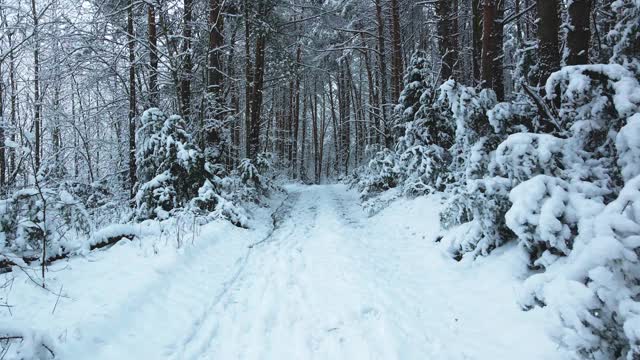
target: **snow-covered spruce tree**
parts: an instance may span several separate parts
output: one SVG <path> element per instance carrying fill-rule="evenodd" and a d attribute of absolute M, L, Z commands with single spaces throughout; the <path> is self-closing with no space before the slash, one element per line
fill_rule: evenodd
<path fill-rule="evenodd" d="M 420 100 L 420 106 L 414 117 L 413 121 L 406 123 L 404 136 L 400 138 L 396 148 L 400 178 L 404 194 L 416 196 L 443 190 L 449 180 L 448 169 L 451 159 L 449 149 L 453 143 L 454 131 L 454 123 L 451 119 L 452 115 L 448 107 L 436 97 L 432 89 L 426 87 L 423 91 Z"/>
<path fill-rule="evenodd" d="M 362 200 L 367 200 L 376 195 L 397 186 L 399 177 L 396 154 L 391 150 L 384 148 L 374 154 L 364 172 L 361 176 L 358 184 L 358 188 L 360 192 L 360 196 Z"/>
<path fill-rule="evenodd" d="M 526 297 L 522 299 L 522 305 L 527 308 L 543 303 L 553 310 L 562 326 L 554 329 L 553 337 L 576 359 L 606 360 L 611 359 L 637 359 L 640 355 L 640 335 L 637 330 L 640 325 L 640 290 L 638 286 L 640 279 L 640 217 L 640 176 L 628 180 L 616 199 L 595 216 L 581 224 L 579 234 L 568 257 L 557 262 L 544 273 L 534 275 L 525 281 Z"/>
<path fill-rule="evenodd" d="M 450 149 L 452 161 L 448 169 L 452 180 L 447 189 L 447 204 L 441 216 L 443 227 L 451 230 L 443 240 L 452 256 L 459 260 L 468 252 L 473 257 L 486 254 L 513 236 L 504 223 L 503 216 L 508 208 L 508 193 L 511 188 L 508 179 L 497 174 L 494 158 L 494 149 L 504 136 L 506 129 L 511 129 L 511 125 L 502 123 L 498 126 L 490 121 L 488 113 L 496 104 L 495 94 L 490 90 L 483 90 L 478 94 L 474 88 L 462 86 L 451 81 L 442 85 L 440 98 L 449 108 L 455 121 L 455 141 Z"/>
<path fill-rule="evenodd" d="M 616 149 L 616 137 L 629 116 L 636 112 L 640 103 L 640 88 L 632 73 L 619 64 L 605 65 L 589 65 L 566 67 L 551 75 L 547 83 L 548 97 L 558 96 L 560 101 L 556 122 L 557 132 L 562 138 L 547 134 L 522 133 L 513 135 L 499 146 L 496 158 L 501 172 L 510 179 L 515 187 L 511 192 L 510 199 L 513 205 L 506 215 L 507 224 L 518 236 L 524 249 L 530 254 L 530 266 L 537 268 L 548 267 L 561 256 L 569 255 L 580 228 L 580 223 L 593 218 L 605 204 L 614 199 L 622 185 L 623 180 L 620 164 L 628 164 L 628 158 L 619 158 L 620 151 Z M 633 142 L 622 132 L 618 137 L 619 146 L 631 150 Z M 633 157 L 633 150 L 623 156 Z"/>
<path fill-rule="evenodd" d="M 191 203 L 199 206 L 202 210 L 211 211 L 216 208 L 220 200 L 218 185 L 220 178 L 224 176 L 224 168 L 220 166 L 205 161 L 205 155 L 193 141 L 191 136 L 186 130 L 186 124 L 180 116 L 174 116 L 166 117 L 163 112 L 155 107 L 144 112 L 141 119 L 142 125 L 137 135 L 138 148 L 136 154 L 136 158 L 138 169 L 137 175 L 139 183 L 136 196 L 136 220 L 142 220 L 156 218 L 163 219 L 167 218 L 172 210 L 183 207 Z M 192 202 L 195 198 L 199 199 Z"/>
<path fill-rule="evenodd" d="M 416 50 L 412 55 L 404 76 L 404 87 L 401 93 L 394 111 L 394 121 L 393 130 L 394 138 L 397 139 L 405 135 L 406 125 L 414 120 L 414 116 L 420 107 L 421 98 L 427 89 L 429 85 L 430 78 L 429 65 L 426 52 L 421 50 Z"/>
<path fill-rule="evenodd" d="M 94 226 L 92 219 L 82 199 L 75 195 L 69 183 L 61 180 L 57 162 L 45 160 L 37 174 L 35 185 L 16 191 L 8 198 L 0 201 L 0 248 L 0 254 L 9 252 L 25 258 L 39 258 L 42 253 L 48 259 L 65 253 L 78 248 L 77 238 L 86 236 L 93 232 Z"/>
<path fill-rule="evenodd" d="M 246 158 L 241 160 L 237 170 L 243 184 L 247 187 L 256 191 L 260 194 L 264 194 L 269 190 L 269 179 L 263 175 L 266 174 L 271 170 L 272 164 L 272 153 L 261 153 L 257 155 L 255 162 Z M 257 201 L 258 196 L 253 196 L 253 200 Z"/>
<path fill-rule="evenodd" d="M 447 169 L 451 160 L 448 150 L 453 143 L 455 125 L 451 118 L 452 114 L 449 106 L 436 95 L 427 82 L 426 63 L 425 52 L 418 51 L 413 55 L 411 67 L 407 71 L 405 81 L 407 86 L 402 93 L 399 104 L 396 108 L 396 114 L 394 131 L 402 134 L 395 147 L 395 151 L 384 149 L 374 152 L 368 164 L 355 181 L 361 193 L 361 198 L 366 201 L 387 190 L 400 186 L 403 193 L 416 196 L 443 190 L 449 179 Z"/>
<path fill-rule="evenodd" d="M 556 340 L 577 359 L 640 359 L 640 336 L 636 330 L 640 324 L 639 284 L 640 222 L 638 216 L 640 197 L 640 161 L 640 91 L 635 64 L 628 63 L 628 59 L 621 64 L 589 65 L 564 68 L 550 77 L 546 88 L 560 88 L 559 124 L 567 133 L 559 151 L 570 156 L 561 163 L 563 167 L 552 176 L 539 176 L 524 182 L 511 192 L 513 205 L 506 218 L 532 256 L 533 264 L 547 269 L 545 273 L 534 275 L 527 280 L 522 305 L 528 307 L 544 303 L 555 311 L 562 326 L 555 333 Z"/>

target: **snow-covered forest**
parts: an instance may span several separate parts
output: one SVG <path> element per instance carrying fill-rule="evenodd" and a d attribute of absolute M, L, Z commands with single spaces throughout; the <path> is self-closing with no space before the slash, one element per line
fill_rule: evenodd
<path fill-rule="evenodd" d="M 640 360 L 640 0 L 0 0 L 0 359 L 545 359 Z"/>

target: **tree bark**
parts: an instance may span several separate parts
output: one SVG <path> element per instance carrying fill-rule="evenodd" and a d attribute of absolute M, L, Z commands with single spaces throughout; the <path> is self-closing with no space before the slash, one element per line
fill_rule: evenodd
<path fill-rule="evenodd" d="M 12 32 L 7 34 L 10 49 L 9 58 L 9 77 L 11 94 L 10 95 L 10 115 L 11 123 L 14 128 L 17 127 L 17 85 L 15 77 L 15 53 L 13 49 Z M 9 164 L 10 173 L 16 175 L 13 175 L 7 180 L 10 185 L 17 174 L 16 165 L 15 151 L 10 151 Z M 16 140 L 15 131 L 10 134 L 10 140 L 15 143 Z"/>
<path fill-rule="evenodd" d="M 565 61 L 567 65 L 581 65 L 589 63 L 589 49 L 591 34 L 590 24 L 592 4 L 592 0 L 573 0 L 569 2 L 568 12 L 569 28 L 567 34 L 567 43 L 568 53 Z"/>
<path fill-rule="evenodd" d="M 393 60 L 392 64 L 393 68 L 392 77 L 392 95 L 393 101 L 397 101 L 402 90 L 403 82 L 402 76 L 403 72 L 402 50 L 400 18 L 399 0 L 390 0 L 392 24 L 392 38 Z"/>
<path fill-rule="evenodd" d="M 483 33 L 483 24 L 484 10 L 482 7 L 482 0 L 472 0 L 472 48 L 473 74 L 474 84 L 479 84 L 482 80 L 482 75 L 481 71 L 482 67 L 482 63 L 481 59 L 482 57 L 483 39 L 482 35 Z"/>
<path fill-rule="evenodd" d="M 498 101 L 504 101 L 504 88 L 502 72 L 503 72 L 502 64 L 503 28 L 502 20 L 504 13 L 503 0 L 484 0 L 483 9 L 483 28 L 482 51 L 482 87 L 492 89 L 495 91 Z"/>
<path fill-rule="evenodd" d="M 387 125 L 387 113 L 386 108 L 388 104 L 387 81 L 387 68 L 385 56 L 385 51 L 384 22 L 382 14 L 382 9 L 381 0 L 376 0 L 375 3 L 376 10 L 377 28 L 378 51 L 379 59 L 379 85 L 381 121 L 381 130 L 384 134 L 384 145 L 387 147 L 391 147 L 391 140 L 390 132 Z"/>
<path fill-rule="evenodd" d="M 41 157 L 41 129 L 42 125 L 41 112 L 42 112 L 41 108 L 42 106 L 40 94 L 40 62 L 39 25 L 39 17 L 37 11 L 35 0 L 31 0 L 31 6 L 34 29 L 34 41 L 35 45 L 33 53 L 34 59 L 34 116 L 35 138 L 35 146 L 34 150 L 35 156 L 35 171 L 38 171 L 40 167 Z"/>
<path fill-rule="evenodd" d="M 436 3 L 436 14 L 438 18 L 438 24 L 437 28 L 438 32 L 440 53 L 442 57 L 442 61 L 440 78 L 445 81 L 454 76 L 455 74 L 458 61 L 458 37 L 457 14 L 457 0 L 441 0 Z"/>
<path fill-rule="evenodd" d="M 292 167 L 293 177 L 295 180 L 298 176 L 299 171 L 298 166 L 298 137 L 299 133 L 300 109 L 300 91 L 301 75 L 298 70 L 298 65 L 301 61 L 301 48 L 299 43 L 296 52 L 296 69 L 295 90 L 293 102 L 293 133 L 292 156 L 292 160 L 293 162 Z"/>
<path fill-rule="evenodd" d="M 149 59 L 150 72 L 149 77 L 149 100 L 151 107 L 157 107 L 159 99 L 158 78 L 158 64 L 159 60 L 158 56 L 157 39 L 157 28 L 156 21 L 155 4 L 150 3 L 147 10 L 148 24 Z"/>
<path fill-rule="evenodd" d="M 372 144 L 377 136 L 377 127 L 378 111 L 379 105 L 373 73 L 370 59 L 367 50 L 366 50 L 361 53 L 364 59 L 365 66 L 367 75 L 369 102 L 369 128 L 374 132 L 368 133 L 367 145 Z M 360 33 L 362 47 L 365 48 L 367 47 L 365 42 L 364 33 Z"/>
<path fill-rule="evenodd" d="M 252 90 L 251 117 L 250 141 L 248 157 L 255 160 L 259 151 L 259 144 L 261 113 L 262 108 L 263 90 L 265 63 L 266 34 L 262 32 L 257 37 L 255 55 L 255 65 Z"/>
<path fill-rule="evenodd" d="M 340 164 L 343 168 L 343 174 L 348 175 L 350 150 L 350 136 L 351 114 L 351 95 L 350 97 L 351 88 L 348 68 L 350 65 L 347 59 L 344 57 L 340 65 L 340 77 L 338 89 L 339 91 L 339 105 L 340 123 L 339 127 L 340 145 Z"/>
<path fill-rule="evenodd" d="M 0 60 L 0 189 L 4 189 L 6 182 L 6 167 L 5 144 L 5 134 L 6 122 L 4 116 L 4 83 L 2 80 L 2 60 Z M 1 197 L 4 194 L 0 194 Z"/>
<path fill-rule="evenodd" d="M 132 200 L 135 195 L 135 185 L 137 181 L 136 174 L 136 160 L 135 156 L 136 148 L 136 141 L 135 137 L 136 129 L 136 123 L 135 119 L 137 110 L 136 97 L 135 56 L 135 40 L 133 12 L 134 0 L 129 0 L 129 5 L 127 13 L 127 27 L 128 39 L 129 61 L 129 110 L 128 114 L 129 126 L 129 169 L 130 193 Z"/>
<path fill-rule="evenodd" d="M 301 116 L 302 116 L 302 121 L 300 129 L 302 133 L 301 136 L 301 140 L 300 161 L 299 159 L 300 169 L 299 171 L 300 175 L 300 179 L 307 182 L 307 172 L 305 167 L 306 143 L 307 111 L 308 106 L 307 97 L 303 95 L 303 108 Z"/>
<path fill-rule="evenodd" d="M 317 86 L 317 77 L 314 81 L 314 88 L 313 95 L 310 95 L 310 100 L 312 108 L 312 138 L 313 148 L 314 170 L 314 181 L 316 184 L 319 183 L 319 157 L 318 128 L 318 115 Z"/>
<path fill-rule="evenodd" d="M 539 20 L 537 25 L 538 47 L 538 55 L 539 57 L 537 79 L 538 86 L 543 86 L 551 73 L 558 70 L 560 66 L 559 39 L 559 23 L 558 4 L 559 0 L 537 0 L 537 8 Z"/>
<path fill-rule="evenodd" d="M 180 88 L 182 109 L 181 110 L 183 117 L 188 120 L 191 113 L 191 86 L 193 67 L 191 49 L 192 36 L 193 8 L 192 0 L 184 0 L 184 4 L 183 23 L 184 21 L 182 52 L 183 59 Z"/>
<path fill-rule="evenodd" d="M 224 25 L 224 17 L 222 13 L 222 5 L 219 0 L 210 0 L 208 25 L 209 29 L 209 43 L 208 66 L 208 81 L 207 92 L 216 94 L 219 98 L 223 93 L 224 78 L 222 70 L 223 66 L 222 48 L 224 45 L 223 29 Z"/>
<path fill-rule="evenodd" d="M 251 28 L 249 18 L 249 6 L 250 2 L 248 0 L 244 0 L 244 13 L 245 35 L 245 110 L 245 156 L 250 158 L 251 150 L 251 132 L 252 126 L 251 121 L 252 117 L 251 113 L 253 100 L 252 97 L 253 92 L 252 89 L 252 67 L 250 57 L 250 32 Z"/>

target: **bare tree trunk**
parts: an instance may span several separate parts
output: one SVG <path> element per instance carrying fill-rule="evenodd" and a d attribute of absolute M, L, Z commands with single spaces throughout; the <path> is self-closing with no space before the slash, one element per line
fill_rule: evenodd
<path fill-rule="evenodd" d="M 223 66 L 222 48 L 224 45 L 223 26 L 224 28 L 224 17 L 222 13 L 222 8 L 220 0 L 210 0 L 208 25 L 209 31 L 209 43 L 208 66 L 208 82 L 207 91 L 210 93 L 214 93 L 218 96 L 222 96 L 223 92 L 224 79 L 222 70 Z"/>
<path fill-rule="evenodd" d="M 293 140 L 292 135 L 293 133 L 292 128 L 293 130 L 294 114 L 295 108 L 293 98 L 294 100 L 294 82 L 290 80 L 289 85 L 288 108 L 286 131 L 286 146 L 287 158 L 290 165 L 293 161 L 293 146 L 292 148 Z"/>
<path fill-rule="evenodd" d="M 9 57 L 9 77 L 11 94 L 10 95 L 10 115 L 11 123 L 14 128 L 17 127 L 17 86 L 15 76 L 15 54 L 13 49 L 12 32 L 7 33 L 10 50 Z M 17 175 L 16 166 L 15 151 L 11 151 L 9 158 L 9 168 L 11 173 Z M 15 131 L 10 134 L 10 140 L 15 143 L 16 139 Z M 15 175 L 13 175 L 7 182 L 11 184 Z"/>
<path fill-rule="evenodd" d="M 301 75 L 298 70 L 298 65 L 301 61 L 301 48 L 299 43 L 296 52 L 296 74 L 293 104 L 293 133 L 292 156 L 293 163 L 292 166 L 293 178 L 296 179 L 299 173 L 298 162 L 298 140 L 299 132 L 300 110 L 300 93 Z"/>
<path fill-rule="evenodd" d="M 239 160 L 240 146 L 240 135 L 241 123 L 239 113 L 240 113 L 239 104 L 240 100 L 239 85 L 237 81 L 229 81 L 228 85 L 226 89 L 223 88 L 223 99 L 228 92 L 229 96 L 229 106 L 234 115 L 230 124 L 231 145 L 228 150 L 229 155 L 227 158 L 227 168 L 230 169 L 236 167 L 237 161 Z M 234 66 L 235 58 L 235 47 L 231 46 L 228 53 L 225 66 L 230 79 L 234 79 L 236 75 L 235 71 L 236 67 Z M 235 44 L 236 36 L 237 26 L 231 34 L 230 43 Z"/>
<path fill-rule="evenodd" d="M 330 78 L 329 85 L 329 97 L 331 113 L 333 133 L 333 141 L 335 149 L 336 162 L 334 164 L 334 171 L 338 172 L 339 168 L 339 163 L 338 158 L 340 154 L 340 141 L 338 135 L 339 131 L 338 124 L 338 120 L 336 115 L 332 81 Z M 338 78 L 337 84 L 339 88 L 340 80 Z M 327 168 L 327 175 L 329 171 L 329 168 Z"/>
<path fill-rule="evenodd" d="M 182 110 L 181 108 L 182 115 L 185 119 L 189 119 L 191 112 L 191 86 L 193 67 L 191 51 L 193 12 L 193 5 L 192 0 L 184 0 L 184 4 L 183 23 L 184 21 L 182 52 L 183 60 L 180 85 L 181 100 Z"/>
<path fill-rule="evenodd" d="M 281 106 L 280 116 L 279 137 L 280 146 L 279 147 L 279 159 L 283 160 L 285 158 L 286 150 L 286 115 L 287 117 L 286 108 L 286 93 L 285 89 L 282 89 Z"/>
<path fill-rule="evenodd" d="M 6 123 L 4 115 L 4 83 L 2 80 L 2 67 L 3 63 L 0 59 L 0 189 L 4 189 L 6 182 L 6 167 L 5 144 L 5 133 Z"/>
<path fill-rule="evenodd" d="M 482 35 L 483 31 L 483 15 L 485 10 L 482 7 L 482 0 L 471 0 L 472 8 L 472 45 L 473 49 L 472 54 L 474 83 L 477 84 L 481 82 L 482 77 L 481 73 L 482 65 L 481 57 L 482 58 L 483 39 Z"/>
<path fill-rule="evenodd" d="M 158 1 L 157 13 L 162 36 L 164 37 L 168 55 L 167 60 L 169 64 L 169 70 L 173 82 L 175 94 L 175 99 L 178 109 L 182 110 L 181 88 L 180 73 L 179 75 L 180 66 L 178 46 L 176 38 L 172 33 L 166 21 L 166 9 L 162 8 L 163 3 Z"/>
<path fill-rule="evenodd" d="M 503 27 L 502 20 L 504 12 L 502 0 L 484 0 L 483 9 L 483 27 L 482 50 L 482 84 L 483 88 L 489 88 L 494 90 L 499 101 L 504 100 L 504 88 L 502 72 L 503 72 L 502 63 L 502 47 Z"/>
<path fill-rule="evenodd" d="M 324 86 L 323 84 L 322 100 L 322 104 L 321 109 L 322 113 L 321 116 L 320 133 L 318 141 L 319 150 L 318 161 L 318 169 L 317 182 L 320 183 L 321 181 L 323 165 L 324 151 L 324 140 L 327 126 L 328 122 L 326 120 L 326 102 L 325 95 Z"/>
<path fill-rule="evenodd" d="M 245 156 L 250 158 L 251 148 L 250 150 L 251 138 L 251 127 L 252 129 L 251 121 L 252 117 L 251 113 L 253 100 L 252 97 L 253 92 L 252 89 L 252 67 L 250 57 L 250 35 L 249 6 L 250 2 L 248 0 L 244 0 L 244 12 L 245 34 Z"/>
<path fill-rule="evenodd" d="M 351 114 L 351 98 L 350 96 L 351 88 L 348 68 L 350 65 L 347 59 L 344 57 L 340 65 L 340 79 L 338 88 L 339 92 L 340 133 L 340 144 L 341 152 L 339 158 L 344 170 L 344 175 L 348 174 L 350 151 L 350 136 Z"/>
<path fill-rule="evenodd" d="M 155 4 L 150 3 L 147 10 L 148 24 L 149 59 L 150 70 L 149 79 L 149 102 L 152 107 L 157 107 L 159 99 L 158 78 L 158 63 L 157 32 L 155 8 Z"/>
<path fill-rule="evenodd" d="M 458 43 L 457 10 L 457 0 L 439 0 L 436 4 L 436 13 L 438 17 L 438 32 L 440 52 L 442 57 L 441 73 L 440 76 L 442 80 L 447 80 L 455 75 L 458 61 L 458 52 L 459 54 Z"/>
<path fill-rule="evenodd" d="M 373 76 L 373 72 L 371 68 L 370 59 L 368 55 L 368 51 L 364 51 L 361 53 L 364 58 L 367 76 L 369 101 L 369 128 L 373 129 L 373 133 L 368 134 L 367 144 L 373 143 L 376 136 L 378 112 L 377 110 L 379 106 L 377 96 L 375 84 Z M 364 40 L 364 33 L 360 32 L 362 48 L 366 48 L 366 44 Z"/>
<path fill-rule="evenodd" d="M 34 59 L 34 102 L 35 106 L 34 113 L 35 141 L 35 147 L 34 151 L 35 155 L 35 169 L 36 173 L 40 169 L 41 155 L 41 129 L 42 125 L 41 114 L 41 108 L 42 106 L 40 94 L 40 58 L 39 54 L 40 50 L 39 37 L 39 16 L 37 12 L 36 4 L 35 0 L 31 0 L 31 6 L 34 29 L 34 41 L 35 45 L 33 53 Z"/>
<path fill-rule="evenodd" d="M 569 2 L 568 10 L 569 26 L 567 34 L 567 43 L 568 53 L 565 61 L 567 65 L 579 65 L 588 64 L 589 60 L 589 49 L 591 34 L 590 24 L 592 4 L 592 0 L 573 0 Z"/>
<path fill-rule="evenodd" d="M 380 89 L 379 91 L 380 95 L 380 106 L 382 118 L 382 130 L 384 134 L 384 145 L 387 147 L 391 147 L 391 143 L 392 139 L 390 135 L 390 129 L 388 129 L 386 105 L 388 105 L 387 84 L 387 69 L 385 57 L 384 19 L 383 21 L 381 0 L 375 0 L 377 27 L 377 35 L 378 45 Z"/>
<path fill-rule="evenodd" d="M 265 58 L 266 36 L 263 32 L 257 35 L 255 55 L 255 65 L 252 90 L 251 122 L 249 151 L 248 158 L 255 159 L 259 151 L 261 116 L 263 93 L 263 89 L 265 66 Z"/>
<path fill-rule="evenodd" d="M 539 58 L 537 80 L 539 86 L 543 86 L 551 73 L 558 70 L 560 66 L 559 39 L 559 23 L 558 4 L 559 0 L 537 0 L 537 8 L 539 20 L 537 25 L 538 45 L 538 52 Z"/>
<path fill-rule="evenodd" d="M 62 137 L 60 126 L 60 92 L 61 80 L 58 73 L 55 78 L 54 91 L 54 111 L 52 131 L 52 145 L 54 156 L 56 162 L 56 166 L 62 167 L 61 161 Z"/>
<path fill-rule="evenodd" d="M 307 174 L 305 166 L 306 140 L 306 129 L 307 125 L 306 121 L 307 117 L 307 110 L 308 106 L 307 97 L 303 95 L 303 108 L 301 116 L 302 116 L 301 131 L 302 132 L 301 137 L 300 163 L 300 169 L 299 171 L 300 175 L 300 179 L 307 182 Z"/>
<path fill-rule="evenodd" d="M 313 145 L 314 173 L 314 181 L 316 184 L 319 183 L 319 154 L 320 152 L 318 140 L 319 140 L 318 133 L 318 112 L 317 89 L 317 77 L 314 81 L 314 88 L 313 95 L 310 95 L 310 100 L 312 108 L 312 141 Z"/>
<path fill-rule="evenodd" d="M 135 40 L 133 12 L 134 0 L 129 0 L 128 16 L 127 23 L 129 58 L 129 111 L 128 115 L 129 121 L 129 166 L 130 194 L 132 199 L 135 195 L 135 185 L 137 181 L 136 174 L 136 160 L 135 156 L 136 148 L 136 141 L 135 137 L 136 129 L 136 123 L 135 119 L 137 110 L 136 97 L 135 56 Z"/>
<path fill-rule="evenodd" d="M 402 76 L 403 72 L 402 52 L 401 31 L 400 27 L 399 0 L 390 0 L 392 24 L 392 39 L 393 59 L 392 64 L 393 68 L 392 77 L 392 97 L 393 101 L 397 101 L 402 90 L 403 82 Z"/>

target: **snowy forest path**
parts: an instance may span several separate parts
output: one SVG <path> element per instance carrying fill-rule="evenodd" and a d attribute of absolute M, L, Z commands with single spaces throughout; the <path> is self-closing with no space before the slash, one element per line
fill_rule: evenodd
<path fill-rule="evenodd" d="M 180 342 L 172 356 L 173 360 L 235 359 L 510 359 L 514 356 L 523 359 L 551 359 L 548 348 L 543 345 L 533 348 L 521 346 L 524 339 L 534 337 L 541 344 L 549 344 L 543 333 L 517 307 L 512 286 L 500 285 L 500 275 L 488 282 L 475 278 L 469 271 L 457 271 L 454 263 L 435 248 L 433 240 L 439 232 L 438 207 L 435 201 L 422 216 L 400 211 L 380 222 L 364 216 L 356 193 L 341 185 L 291 186 L 288 210 L 268 240 L 254 247 L 241 273 L 220 299 L 210 308 L 191 333 Z M 417 221 L 423 222 L 416 229 L 410 225 Z M 491 289 L 494 280 L 498 289 Z"/>
<path fill-rule="evenodd" d="M 360 286 L 368 282 L 352 267 L 351 258 L 339 250 L 349 232 L 343 221 L 346 209 L 342 197 L 345 192 L 337 192 L 333 186 L 316 186 L 292 189 L 290 210 L 269 239 L 255 247 L 242 274 L 221 300 L 214 305 L 204 322 L 198 326 L 199 330 L 187 338 L 182 349 L 175 354 L 174 359 L 249 359 L 374 358 L 380 356 L 387 357 L 376 344 L 384 344 L 381 329 L 387 327 L 374 324 L 382 320 L 371 296 Z M 353 208 L 353 214 L 361 212 L 359 208 Z"/>

